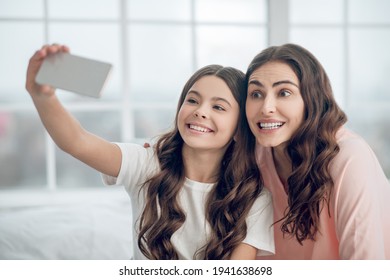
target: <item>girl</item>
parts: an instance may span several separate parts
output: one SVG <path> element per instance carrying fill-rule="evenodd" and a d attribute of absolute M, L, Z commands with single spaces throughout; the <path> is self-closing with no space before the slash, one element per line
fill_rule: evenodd
<path fill-rule="evenodd" d="M 265 185 L 271 192 L 273 198 L 276 254 L 270 257 L 277 259 L 390 259 L 390 185 L 374 153 L 362 138 L 345 128 L 347 117 L 337 104 L 333 96 L 329 80 L 323 68 L 314 56 L 305 49 L 296 45 L 288 44 L 277 47 L 271 47 L 258 54 L 250 64 L 247 73 L 247 90 L 246 113 L 250 128 L 257 140 L 257 158 Z"/>
<path fill-rule="evenodd" d="M 27 73 L 26 87 L 31 96 L 43 123 L 56 144 L 63 150 L 104 174 L 104 183 L 124 185 L 132 201 L 135 236 L 137 236 L 135 259 L 253 259 L 258 255 L 273 253 L 273 232 L 270 226 L 272 217 L 272 207 L 269 193 L 262 190 L 261 179 L 255 160 L 253 147 L 243 111 L 245 91 L 245 75 L 240 71 L 215 65 L 205 67 L 196 72 L 185 85 L 179 101 L 174 128 L 159 138 L 155 146 L 147 149 L 135 144 L 111 143 L 87 132 L 80 125 L 64 108 L 57 99 L 53 88 L 46 85 L 38 85 L 35 81 L 35 77 L 44 58 L 61 51 L 69 52 L 68 47 L 57 45 L 45 46 L 34 54 L 30 61 Z M 238 124 L 241 129 L 236 132 Z M 236 135 L 237 142 L 232 139 Z"/>

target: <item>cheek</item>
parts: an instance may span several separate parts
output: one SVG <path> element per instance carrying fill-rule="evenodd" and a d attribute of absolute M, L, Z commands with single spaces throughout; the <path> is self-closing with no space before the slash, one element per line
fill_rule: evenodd
<path fill-rule="evenodd" d="M 237 118 L 236 116 L 235 118 L 231 120 L 231 125 L 232 123 L 231 127 L 231 131 L 232 129 L 233 133 L 235 133 L 238 127 L 239 122 L 238 121 L 239 116 L 237 114 Z"/>
<path fill-rule="evenodd" d="M 254 117 L 257 113 L 258 108 L 257 107 L 256 105 L 251 102 L 247 102 L 246 105 L 246 116 L 248 120 L 249 120 Z"/>
<path fill-rule="evenodd" d="M 188 106 L 182 105 L 179 110 L 178 115 L 178 119 L 186 118 L 187 117 L 189 113 L 189 109 Z"/>
<path fill-rule="evenodd" d="M 297 103 L 297 108 L 301 108 L 299 110 L 298 118 L 301 125 L 304 121 L 305 117 L 305 106 L 303 100 L 301 100 L 301 101 L 298 105 Z"/>
<path fill-rule="evenodd" d="M 293 115 L 292 114 L 292 118 L 296 124 L 296 126 L 300 126 L 304 121 L 304 116 L 305 112 L 304 111 L 304 107 L 303 103 L 298 103 L 291 107 L 296 108 L 296 109 Z"/>
<path fill-rule="evenodd" d="M 229 132 L 231 135 L 232 133 L 234 134 L 236 130 L 238 125 L 239 113 L 235 114 L 233 114 L 228 117 L 221 118 L 220 121 L 223 125 L 224 123 L 225 130 Z"/>
<path fill-rule="evenodd" d="M 183 107 L 181 108 L 180 109 L 177 116 L 177 124 L 180 128 L 180 124 L 184 123 L 185 117 L 186 117 L 185 110 L 184 111 Z"/>

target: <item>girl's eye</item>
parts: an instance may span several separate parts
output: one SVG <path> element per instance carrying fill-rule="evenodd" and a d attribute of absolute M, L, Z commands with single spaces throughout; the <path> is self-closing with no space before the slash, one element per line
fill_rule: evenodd
<path fill-rule="evenodd" d="M 290 92 L 286 90 L 282 90 L 280 93 L 280 96 L 285 97 L 287 97 L 291 95 L 291 93 Z"/>
<path fill-rule="evenodd" d="M 214 105 L 213 108 L 219 111 L 226 111 L 225 108 L 219 105 Z"/>
<path fill-rule="evenodd" d="M 197 104 L 197 101 L 193 98 L 187 98 L 186 102 L 192 104 Z"/>

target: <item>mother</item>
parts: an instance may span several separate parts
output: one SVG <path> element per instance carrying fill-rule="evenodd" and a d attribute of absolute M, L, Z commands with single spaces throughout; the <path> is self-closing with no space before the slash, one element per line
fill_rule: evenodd
<path fill-rule="evenodd" d="M 337 104 L 333 96 L 329 80 L 322 66 L 312 54 L 298 45 L 288 44 L 280 46 L 268 48 L 256 56 L 250 64 L 246 75 L 248 84 L 246 106 L 246 112 L 250 128 L 256 138 L 257 146 L 257 160 L 264 179 L 264 184 L 273 193 L 276 254 L 271 258 L 280 259 L 390 259 L 390 185 L 374 153 L 363 139 L 344 127 L 347 117 Z"/>

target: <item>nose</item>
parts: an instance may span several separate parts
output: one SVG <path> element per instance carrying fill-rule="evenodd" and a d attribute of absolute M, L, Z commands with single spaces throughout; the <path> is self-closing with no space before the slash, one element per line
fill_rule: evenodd
<path fill-rule="evenodd" d="M 194 111 L 194 115 L 196 118 L 200 118 L 205 119 L 207 118 L 207 115 L 205 111 L 203 110 L 200 109 L 202 108 L 198 108 L 198 109 Z"/>
<path fill-rule="evenodd" d="M 276 109 L 275 99 L 268 97 L 266 98 L 265 99 L 262 108 L 262 112 L 265 116 L 266 115 L 275 113 Z"/>

